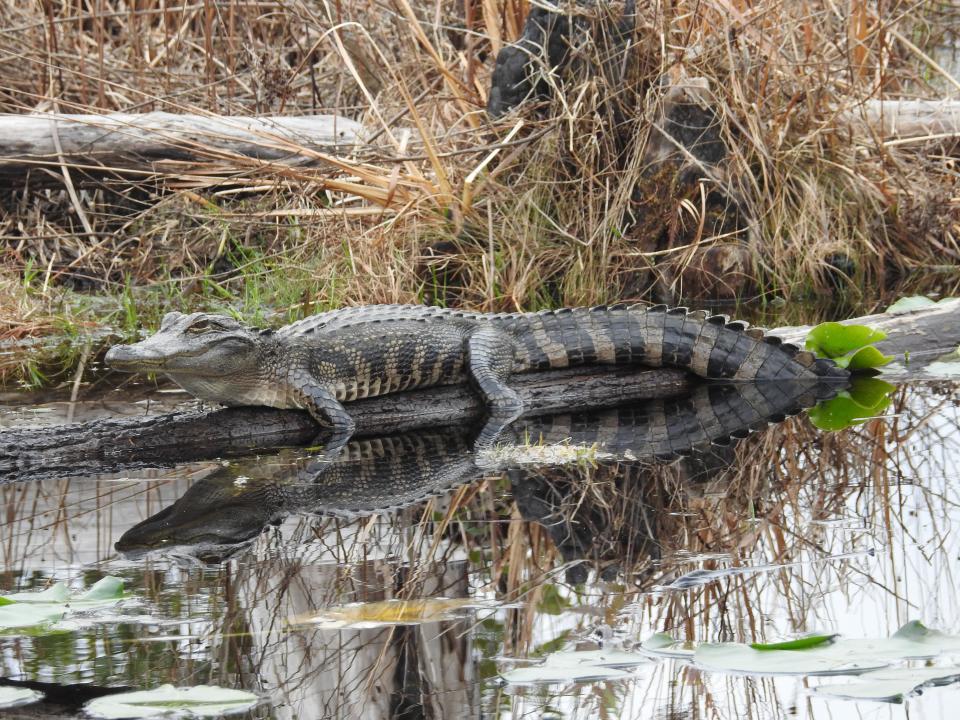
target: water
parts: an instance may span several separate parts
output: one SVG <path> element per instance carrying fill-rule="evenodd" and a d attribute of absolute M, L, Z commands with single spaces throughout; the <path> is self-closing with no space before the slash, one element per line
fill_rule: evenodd
<path fill-rule="evenodd" d="M 851 638 L 889 636 L 910 619 L 952 634 L 960 633 L 956 570 L 960 549 L 957 479 L 960 384 L 939 381 L 899 386 L 883 418 L 837 433 L 821 433 L 801 416 L 684 460 L 653 462 L 651 406 L 595 416 L 538 421 L 521 433 L 521 451 L 477 459 L 454 431 L 356 447 L 352 457 L 319 476 L 303 452 L 0 486 L 3 504 L 1 592 L 42 589 L 59 580 L 79 590 L 107 575 L 122 577 L 131 597 L 114 607 L 66 615 L 58 630 L 7 631 L 0 639 L 0 675 L 50 684 L 140 688 L 208 684 L 247 689 L 264 698 L 248 718 L 863 718 L 952 717 L 960 692 L 955 686 L 932 688 L 902 704 L 827 699 L 810 692 L 819 683 L 848 680 L 710 672 L 677 660 L 642 662 L 624 680 L 532 686 L 508 685 L 499 677 L 523 660 L 567 649 L 616 648 L 629 651 L 658 631 L 698 642 L 780 640 L 818 630 Z M 129 396 L 115 393 L 73 406 L 74 419 L 166 411 L 188 400 L 177 393 Z M 0 427 L 64 422 L 70 403 L 22 398 L 0 409 Z M 5 711 L 9 717 L 78 716 L 77 705 L 49 703 Z M 469 599 L 468 603 L 381 605 L 385 600 L 422 598 Z M 677 404 L 659 408 L 672 418 L 693 406 Z M 173 505 L 160 523 L 139 524 Z M 379 504 L 390 511 L 352 517 Z M 933 665 L 951 665 L 960 658 L 943 655 Z M 324 622 L 315 615 L 346 606 Z"/>

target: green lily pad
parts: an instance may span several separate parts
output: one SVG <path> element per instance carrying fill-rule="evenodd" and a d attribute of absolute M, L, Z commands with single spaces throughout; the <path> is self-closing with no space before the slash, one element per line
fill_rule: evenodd
<path fill-rule="evenodd" d="M 838 684 L 828 684 L 817 686 L 814 690 L 815 694 L 833 698 L 900 703 L 908 696 L 928 686 L 940 686 L 960 682 L 960 667 L 956 666 L 942 667 L 896 668 L 883 669 L 862 674 L 853 682 Z"/>
<path fill-rule="evenodd" d="M 655 657 L 692 660 L 697 643 L 687 641 L 677 641 L 667 634 L 658 632 L 642 642 L 640 646 L 645 653 Z"/>
<path fill-rule="evenodd" d="M 626 669 L 651 663 L 649 658 L 639 654 L 612 649 L 608 650 L 558 652 L 547 655 L 543 663 L 533 666 L 518 668 L 502 673 L 501 677 L 510 684 L 522 685 L 567 683 L 625 679 L 632 676 Z"/>
<path fill-rule="evenodd" d="M 43 591 L 37 592 L 21 592 L 4 596 L 2 597 L 10 603 L 66 603 L 70 597 L 69 590 L 63 582 L 59 582 Z"/>
<path fill-rule="evenodd" d="M 164 685 L 151 690 L 114 694 L 94 699 L 85 705 L 84 711 L 92 717 L 116 720 L 131 718 L 155 717 L 175 713 L 180 716 L 197 717 L 211 717 L 242 712 L 255 706 L 261 700 L 257 695 L 244 691 L 204 685 L 186 688 L 177 688 L 171 685 Z"/>
<path fill-rule="evenodd" d="M 0 686 L 0 709 L 16 707 L 32 703 L 38 701 L 43 698 L 43 694 L 31 689 L 18 687 L 6 686 Z"/>
<path fill-rule="evenodd" d="M 886 338 L 886 333 L 863 325 L 846 325 L 835 322 L 827 322 L 816 326 L 809 333 L 805 342 L 806 348 L 824 357 L 836 359 L 869 345 L 880 341 Z"/>
<path fill-rule="evenodd" d="M 108 576 L 103 578 L 86 591 L 72 596 L 64 583 L 58 583 L 41 592 L 24 592 L 11 594 L 3 597 L 4 603 L 0 603 L 0 633 L 9 634 L 13 630 L 18 634 L 43 634 L 51 630 L 50 626 L 61 620 L 69 609 L 84 609 L 114 604 L 125 597 L 123 590 L 123 581 L 119 578 Z"/>
<path fill-rule="evenodd" d="M 946 652 L 960 652 L 960 636 L 952 636 L 928 628 L 918 621 L 906 623 L 890 638 L 858 639 L 831 639 L 835 636 L 820 634 L 783 643 L 761 644 L 759 648 L 740 643 L 706 643 L 692 646 L 692 652 L 685 646 L 678 650 L 666 642 L 669 638 L 657 637 L 640 646 L 649 654 L 683 659 L 709 670 L 756 675 L 821 675 L 852 674 L 881 669 L 895 663 L 910 659 L 931 658 Z"/>
<path fill-rule="evenodd" d="M 960 376 L 960 346 L 953 351 L 941 356 L 923 368 L 923 374 L 927 376 L 942 378 L 951 378 Z"/>
<path fill-rule="evenodd" d="M 124 583 L 122 579 L 114 576 L 106 576 L 98 581 L 86 591 L 70 598 L 70 603 L 90 603 L 113 602 L 124 598 Z"/>
<path fill-rule="evenodd" d="M 935 301 L 925 296 L 911 296 L 899 299 L 886 309 L 884 313 L 891 314 L 898 314 L 910 312 L 952 302 L 955 298 L 945 298 Z"/>
<path fill-rule="evenodd" d="M 780 650 L 803 650 L 831 643 L 838 636 L 835 634 L 814 634 L 792 640 L 773 643 L 751 643 L 750 647 L 755 650 L 763 651 Z"/>
<path fill-rule="evenodd" d="M 872 346 L 866 346 L 850 352 L 844 355 L 833 358 L 837 365 L 852 371 L 867 370 L 883 366 L 889 363 L 893 360 L 893 356 L 885 355 Z"/>
<path fill-rule="evenodd" d="M 0 633 L 7 634 L 12 630 L 16 629 L 50 625 L 58 621 L 64 616 L 66 609 L 63 605 L 42 603 L 13 603 L 0 608 Z"/>
<path fill-rule="evenodd" d="M 857 425 L 882 414 L 891 402 L 889 395 L 896 388 L 889 383 L 872 377 L 855 377 L 848 390 L 840 392 L 837 396 L 810 409 L 807 414 L 811 422 L 820 429 L 828 431 L 836 431 Z"/>

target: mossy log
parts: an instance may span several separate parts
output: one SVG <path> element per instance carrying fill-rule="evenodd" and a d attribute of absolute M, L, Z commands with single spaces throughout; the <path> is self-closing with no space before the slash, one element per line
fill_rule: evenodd
<path fill-rule="evenodd" d="M 317 436 L 318 428 L 305 412 L 264 408 L 230 408 L 219 410 L 104 420 L 56 427 L 22 428 L 0 432 L 0 482 L 64 475 L 86 475 L 119 467 L 154 466 L 201 459 L 245 454 L 310 443 Z M 580 368 L 516 375 L 510 382 L 523 399 L 529 415 L 602 408 L 685 393 L 696 380 L 682 370 L 589 366 Z M 388 395 L 349 403 L 346 407 L 356 421 L 358 436 L 374 436 L 429 427 L 463 426 L 480 421 L 484 411 L 480 398 L 467 386 L 448 386 Z M 871 316 L 844 321 L 868 324 L 889 334 L 877 348 L 902 362 L 909 353 L 908 373 L 918 373 L 928 363 L 960 345 L 960 300 L 904 314 Z M 788 341 L 801 343 L 809 328 L 782 328 L 775 333 Z"/>

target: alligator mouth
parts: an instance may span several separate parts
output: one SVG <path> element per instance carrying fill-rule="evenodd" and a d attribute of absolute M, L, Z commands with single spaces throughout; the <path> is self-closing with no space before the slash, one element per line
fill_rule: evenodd
<path fill-rule="evenodd" d="M 167 359 L 161 356 L 134 350 L 132 346 L 119 345 L 111 348 L 105 356 L 104 361 L 111 369 L 123 371 L 132 371 L 156 369 L 161 369 L 165 364 Z"/>

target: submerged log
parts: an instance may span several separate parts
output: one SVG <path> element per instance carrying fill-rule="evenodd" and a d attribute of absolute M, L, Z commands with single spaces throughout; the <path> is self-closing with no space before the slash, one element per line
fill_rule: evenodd
<path fill-rule="evenodd" d="M 112 419 L 57 427 L 23 428 L 0 432 L 0 483 L 60 473 L 73 475 L 106 472 L 117 467 L 155 466 L 199 459 L 221 457 L 307 444 L 317 436 L 318 428 L 306 412 L 265 408 L 233 408 L 203 412 L 176 413 L 151 417 Z M 511 381 L 531 415 L 611 407 L 627 403 L 673 396 L 686 392 L 696 380 L 682 370 L 587 366 L 579 368 L 517 375 Z M 448 386 L 394 394 L 350 403 L 346 407 L 357 423 L 357 436 L 373 436 L 431 427 L 464 426 L 479 421 L 484 411 L 480 398 L 467 386 Z M 902 314 L 881 314 L 843 321 L 870 325 L 886 332 L 889 337 L 877 346 L 919 378 L 922 367 L 960 345 L 960 300 Z M 802 343 L 809 327 L 781 328 L 774 333 L 788 341 Z"/>
<path fill-rule="evenodd" d="M 153 163 L 160 161 L 208 162 L 212 159 L 241 156 L 266 161 L 304 163 L 315 159 L 311 153 L 351 148 L 361 140 L 364 127 L 349 118 L 329 115 L 286 117 L 224 117 L 152 112 L 141 114 L 56 114 L 0 115 L 0 173 L 11 174 L 38 165 L 68 164 L 116 169 L 154 171 Z"/>

